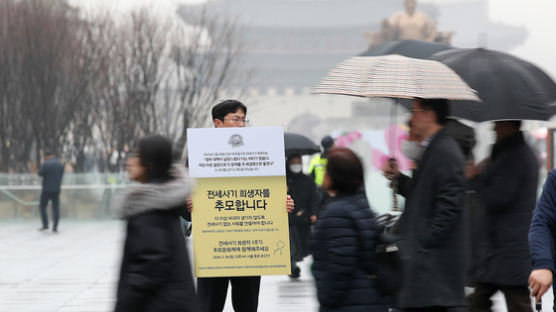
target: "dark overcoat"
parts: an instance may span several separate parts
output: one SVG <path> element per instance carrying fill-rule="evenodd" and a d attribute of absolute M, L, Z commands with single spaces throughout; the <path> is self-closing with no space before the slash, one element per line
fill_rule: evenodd
<path fill-rule="evenodd" d="M 314 262 L 313 269 L 317 290 L 317 295 L 320 305 L 320 311 L 381 312 L 387 312 L 386 298 L 376 289 L 376 281 L 371 277 L 375 269 L 375 253 L 378 230 L 374 215 L 370 209 L 366 198 L 364 194 L 356 195 L 339 195 L 333 198 L 327 208 L 321 215 L 315 225 L 312 244 Z"/>
<path fill-rule="evenodd" d="M 288 193 L 294 201 L 295 205 L 293 212 L 288 215 L 289 222 L 292 258 L 296 261 L 301 261 L 308 253 L 308 248 L 307 244 L 311 230 L 311 222 L 310 218 L 312 213 L 315 209 L 314 207 L 318 201 L 318 196 L 315 183 L 311 177 L 302 173 L 294 174 L 287 167 L 287 179 Z"/>
<path fill-rule="evenodd" d="M 64 165 L 56 158 L 52 158 L 45 161 L 43 165 L 40 168 L 38 174 L 43 178 L 42 185 L 42 192 L 60 192 L 61 188 L 61 185 L 64 173 Z"/>
<path fill-rule="evenodd" d="M 116 312 L 159 312 L 164 311 L 189 312 L 198 311 L 197 302 L 189 258 L 179 217 L 186 211 L 185 199 L 191 189 L 191 185 L 174 180 L 168 183 L 149 184 L 137 186 L 127 194 L 122 205 L 122 215 L 127 221 L 126 234 L 117 295 Z"/>
<path fill-rule="evenodd" d="M 464 288 L 465 257 L 464 244 L 463 215 L 464 193 L 463 157 L 460 149 L 454 140 L 446 135 L 445 130 L 441 130 L 433 136 L 417 166 L 412 178 L 402 175 L 398 179 L 398 191 L 406 198 L 405 209 L 399 220 L 400 250 L 403 256 L 403 280 L 402 287 L 398 295 L 398 305 L 402 308 L 414 308 L 434 306 L 456 307 L 465 305 Z"/>
<path fill-rule="evenodd" d="M 531 271 L 531 262 L 528 243 L 528 235 L 532 212 L 535 208 L 538 186 L 539 165 L 535 156 L 524 140 L 523 134 L 519 132 L 495 144 L 489 160 L 483 173 L 476 178 L 476 189 L 481 203 L 484 210 L 482 214 L 484 218 L 480 235 L 482 241 L 475 269 L 474 278 L 476 282 L 510 286 L 528 286 L 528 278 Z"/>

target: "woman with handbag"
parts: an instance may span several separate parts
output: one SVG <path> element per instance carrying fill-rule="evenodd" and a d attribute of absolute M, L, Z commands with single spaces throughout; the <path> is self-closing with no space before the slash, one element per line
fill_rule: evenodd
<path fill-rule="evenodd" d="M 363 189 L 364 184 L 362 163 L 359 159 L 349 148 L 332 148 L 328 154 L 328 162 L 323 187 L 334 195 L 326 210 L 322 214 L 315 224 L 312 249 L 314 259 L 313 270 L 321 312 L 330 311 L 349 311 L 384 312 L 388 311 L 387 299 L 377 287 L 375 252 L 380 230 L 376 223 L 374 215 L 370 208 Z"/>

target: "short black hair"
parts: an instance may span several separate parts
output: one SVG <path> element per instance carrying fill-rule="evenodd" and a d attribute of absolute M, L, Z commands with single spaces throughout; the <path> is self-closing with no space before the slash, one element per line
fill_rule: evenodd
<path fill-rule="evenodd" d="M 152 136 L 147 136 L 140 139 L 138 145 L 138 155 L 141 165 L 147 168 L 146 179 L 148 183 L 154 180 L 159 181 L 164 181 L 170 179 L 170 170 L 173 160 L 172 143 L 165 137 L 158 135 L 154 135 Z"/>
<path fill-rule="evenodd" d="M 226 100 L 219 103 L 213 107 L 212 112 L 212 120 L 216 119 L 223 120 L 226 115 L 230 113 L 234 113 L 238 111 L 240 108 L 246 115 L 247 113 L 247 107 L 242 103 L 236 100 Z"/>
<path fill-rule="evenodd" d="M 341 193 L 353 194 L 359 192 L 364 184 L 364 172 L 362 163 L 358 156 L 353 151 L 348 148 L 340 147 L 336 147 L 331 149 L 330 149 L 327 155 L 328 160 L 326 168 L 326 171 L 332 182 L 331 188 L 340 192 Z"/>
<path fill-rule="evenodd" d="M 326 150 L 330 149 L 333 145 L 334 144 L 334 140 L 331 136 L 327 135 L 328 136 L 323 137 L 321 141 L 321 146 Z"/>
<path fill-rule="evenodd" d="M 450 114 L 449 104 L 447 99 L 420 99 L 420 106 L 425 110 L 430 110 L 434 111 L 436 115 L 436 119 L 437 123 L 443 126 L 447 123 L 449 114 Z"/>

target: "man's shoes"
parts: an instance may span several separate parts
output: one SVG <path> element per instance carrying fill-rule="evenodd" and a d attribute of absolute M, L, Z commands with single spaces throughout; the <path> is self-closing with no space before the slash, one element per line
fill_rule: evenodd
<path fill-rule="evenodd" d="M 58 233 L 58 230 L 57 229 L 53 229 L 52 232 L 54 233 Z"/>
<path fill-rule="evenodd" d="M 48 227 L 42 227 L 37 230 L 39 231 L 43 231 L 48 230 Z"/>

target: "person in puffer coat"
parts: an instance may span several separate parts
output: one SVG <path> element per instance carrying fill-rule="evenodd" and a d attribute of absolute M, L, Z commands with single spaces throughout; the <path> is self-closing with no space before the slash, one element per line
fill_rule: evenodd
<path fill-rule="evenodd" d="M 140 139 L 137 155 L 129 158 L 126 165 L 130 179 L 139 182 L 128 190 L 122 200 L 120 214 L 127 221 L 126 236 L 117 293 L 116 312 L 160 312 L 164 311 L 181 312 L 198 311 L 198 307 L 188 254 L 179 216 L 187 214 L 186 197 L 190 194 L 192 186 L 180 169 L 172 166 L 172 146 L 168 140 L 157 135 Z"/>
<path fill-rule="evenodd" d="M 375 279 L 371 277 L 375 271 L 375 250 L 379 231 L 373 214 L 363 191 L 363 168 L 360 160 L 352 151 L 346 148 L 334 148 L 329 151 L 325 177 L 323 187 L 335 194 L 332 200 L 315 225 L 312 247 L 314 260 L 313 269 L 321 312 L 333 311 L 352 312 L 362 311 L 369 312 L 388 312 L 386 298 L 377 288 Z"/>

